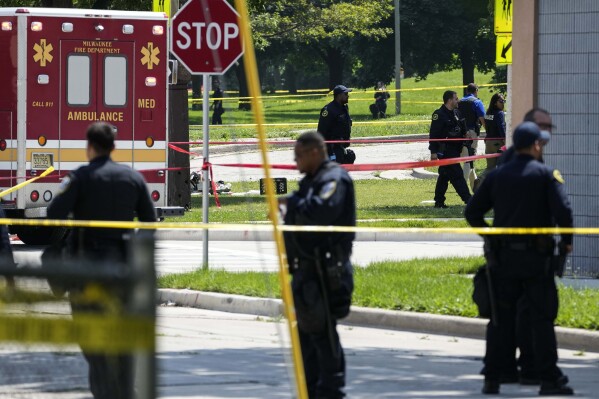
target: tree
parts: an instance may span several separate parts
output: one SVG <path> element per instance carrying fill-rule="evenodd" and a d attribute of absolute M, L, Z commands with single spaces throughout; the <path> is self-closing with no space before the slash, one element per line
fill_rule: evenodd
<path fill-rule="evenodd" d="M 489 3 L 478 0 L 453 0 L 449 1 L 423 0 L 401 0 L 401 23 L 402 57 L 406 65 L 406 70 L 414 73 L 417 77 L 424 78 L 429 74 L 437 71 L 455 69 L 461 66 L 463 73 L 463 84 L 474 82 L 474 68 L 487 72 L 494 68 L 494 36 L 492 30 L 492 16 L 489 10 Z"/>
<path fill-rule="evenodd" d="M 264 48 L 268 46 L 274 41 L 286 41 L 306 45 L 327 64 L 329 71 L 328 85 L 330 89 L 344 81 L 344 71 L 349 67 L 347 61 L 349 53 L 350 41 L 359 36 L 368 37 L 386 37 L 392 32 L 389 28 L 381 27 L 380 22 L 390 15 L 392 10 L 392 0 L 301 0 L 287 1 L 281 0 L 272 2 L 253 2 L 252 27 L 254 31 L 254 39 L 257 48 Z"/>

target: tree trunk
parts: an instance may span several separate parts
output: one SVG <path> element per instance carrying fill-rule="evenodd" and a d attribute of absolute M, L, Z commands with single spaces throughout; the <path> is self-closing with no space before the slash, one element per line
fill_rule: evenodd
<path fill-rule="evenodd" d="M 244 57 L 241 57 L 238 62 L 238 64 L 235 70 L 236 76 L 238 80 L 239 90 L 239 97 L 248 97 L 249 95 L 247 81 L 245 73 L 244 64 Z M 248 99 L 243 99 L 239 101 L 238 109 L 242 110 L 251 111 L 251 101 Z"/>
<path fill-rule="evenodd" d="M 462 68 L 463 80 L 463 85 L 467 85 L 470 83 L 474 83 L 474 69 L 475 69 L 472 50 L 469 48 L 463 48 L 460 52 L 460 59 Z M 466 95 L 466 88 L 464 88 L 464 95 Z"/>
<path fill-rule="evenodd" d="M 327 47 L 326 52 L 325 61 L 329 69 L 329 89 L 333 89 L 336 85 L 343 84 L 343 73 L 345 61 L 345 56 L 339 48 L 331 47 Z"/>
<path fill-rule="evenodd" d="M 285 88 L 292 94 L 297 94 L 297 77 L 296 70 L 292 63 L 286 63 L 285 68 L 284 74 L 285 84 Z"/>

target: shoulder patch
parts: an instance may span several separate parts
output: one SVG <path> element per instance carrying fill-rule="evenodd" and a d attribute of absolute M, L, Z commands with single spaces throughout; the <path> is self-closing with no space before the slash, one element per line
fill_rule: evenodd
<path fill-rule="evenodd" d="M 326 200 L 330 198 L 335 192 L 336 190 L 337 183 L 336 181 L 332 181 L 325 184 L 320 191 L 319 196 L 321 199 Z"/>
<path fill-rule="evenodd" d="M 436 112 L 434 114 L 433 112 L 432 119 L 433 120 L 438 120 L 439 116 Z"/>
<path fill-rule="evenodd" d="M 59 195 L 65 192 L 69 189 L 71 182 L 71 178 L 69 174 L 68 176 L 64 177 L 61 182 L 59 187 L 58 192 Z"/>
<path fill-rule="evenodd" d="M 559 170 L 555 169 L 553 172 L 553 176 L 555 180 L 562 184 L 566 183 L 562 176 Z"/>
<path fill-rule="evenodd" d="M 325 110 L 324 108 L 321 114 L 322 117 L 327 117 L 328 115 L 328 111 L 325 107 Z"/>

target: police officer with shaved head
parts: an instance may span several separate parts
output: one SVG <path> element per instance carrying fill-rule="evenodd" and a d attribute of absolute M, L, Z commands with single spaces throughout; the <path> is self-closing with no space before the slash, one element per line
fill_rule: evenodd
<path fill-rule="evenodd" d="M 485 379 L 482 392 L 486 394 L 499 394 L 502 375 L 509 373 L 514 362 L 515 332 L 518 305 L 520 301 L 526 301 L 533 340 L 534 360 L 541 383 L 539 395 L 573 395 L 573 390 L 567 385 L 568 379 L 557 366 L 557 345 L 553 324 L 558 312 L 558 299 L 551 259 L 556 248 L 552 235 L 504 235 L 495 238 L 485 237 L 486 253 L 493 288 L 496 313 L 487 327 L 487 340 L 484 371 Z M 564 180 L 558 171 L 540 162 L 544 146 L 549 140 L 549 134 L 532 122 L 524 122 L 516 128 L 513 135 L 514 159 L 489 173 L 466 207 L 465 216 L 472 227 L 489 227 L 483 216 L 489 211 L 494 210 L 493 227 L 573 227 L 572 211 L 564 189 Z M 560 246 L 568 252 L 572 251 L 572 234 L 562 234 Z"/>
<path fill-rule="evenodd" d="M 431 153 L 431 160 L 454 158 L 460 157 L 464 141 L 460 140 L 464 137 L 466 132 L 464 124 L 460 114 L 457 109 L 458 105 L 458 97 L 455 91 L 448 90 L 444 92 L 443 97 L 444 104 L 438 109 L 433 112 L 430 128 L 430 133 L 429 138 L 434 140 L 429 142 L 429 149 Z M 459 162 L 454 164 L 438 166 L 438 176 L 434 193 L 435 208 L 445 208 L 449 207 L 445 203 L 445 196 L 450 182 L 464 203 L 467 203 L 471 196 Z M 444 141 L 441 139 L 451 139 Z"/>
<path fill-rule="evenodd" d="M 293 276 L 292 287 L 309 399 L 338 399 L 344 397 L 345 375 L 345 359 L 336 328 L 337 320 L 346 317 L 349 313 L 353 288 L 353 276 L 350 258 L 355 234 L 351 232 L 286 232 L 284 236 L 290 272 Z M 295 160 L 299 171 L 305 174 L 299 185 L 299 190 L 287 197 L 279 199 L 280 206 L 287 209 L 283 219 L 287 225 L 356 226 L 356 208 L 353 181 L 345 170 L 335 162 L 329 161 L 322 136 L 315 132 L 301 134 L 295 146 Z"/>
<path fill-rule="evenodd" d="M 50 219 L 66 219 L 70 213 L 74 220 L 133 221 L 136 216 L 139 221 L 148 222 L 156 221 L 156 214 L 145 182 L 141 174 L 128 166 L 115 163 L 110 156 L 115 147 L 115 128 L 104 122 L 96 122 L 89 126 L 87 133 L 87 156 L 90 164 L 78 168 L 63 179 L 60 192 L 48 207 L 47 214 Z M 94 352 L 83 348 L 83 354 L 89 365 L 89 379 L 90 389 L 95 399 L 128 399 L 133 397 L 133 358 L 129 355 L 107 355 L 100 351 Z M 102 262 L 120 264 L 124 267 L 127 261 L 127 235 L 132 234 L 130 230 L 114 229 L 78 228 L 71 231 L 67 239 L 67 251 L 70 257 L 78 258 L 86 262 Z M 83 303 L 73 299 L 80 295 L 84 288 L 78 287 L 70 290 L 73 317 L 91 312 L 96 313 L 105 313 L 104 304 L 87 302 Z M 104 287 L 123 303 L 127 297 L 127 293 L 110 287 Z"/>
<path fill-rule="evenodd" d="M 345 140 L 350 140 L 352 121 L 349 112 L 348 103 L 349 93 L 353 90 L 342 85 L 337 85 L 333 90 L 334 99 L 321 110 L 318 126 L 318 132 L 321 133 L 326 141 Z M 327 154 L 331 160 L 341 164 L 353 164 L 355 160 L 355 154 L 349 147 L 350 143 L 327 143 Z"/>

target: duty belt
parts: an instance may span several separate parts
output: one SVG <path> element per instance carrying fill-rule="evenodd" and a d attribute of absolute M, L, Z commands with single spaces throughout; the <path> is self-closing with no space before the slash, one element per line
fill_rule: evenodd
<path fill-rule="evenodd" d="M 545 254 L 552 254 L 555 244 L 551 237 L 543 237 L 539 236 L 534 238 L 519 240 L 498 239 L 496 242 L 497 249 L 505 249 L 515 251 L 534 251 Z"/>

